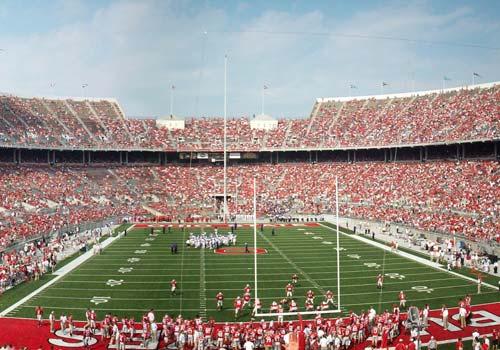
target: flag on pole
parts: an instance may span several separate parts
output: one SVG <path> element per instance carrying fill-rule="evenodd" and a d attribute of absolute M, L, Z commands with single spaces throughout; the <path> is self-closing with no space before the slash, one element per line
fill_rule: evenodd
<path fill-rule="evenodd" d="M 388 83 L 383 81 L 382 84 L 382 86 L 387 86 L 390 84 Z"/>
<path fill-rule="evenodd" d="M 88 85 L 89 84 L 86 83 L 82 84 L 82 88 L 86 88 Z"/>
<path fill-rule="evenodd" d="M 350 86 L 350 89 L 357 89 L 357 86 L 352 84 L 350 84 L 349 88 Z"/>
<path fill-rule="evenodd" d="M 475 77 L 479 77 L 480 79 L 481 75 L 476 72 L 473 72 L 473 74 Z"/>
<path fill-rule="evenodd" d="M 448 76 L 443 76 L 443 80 L 446 81 L 451 81 L 451 78 L 447 77 Z"/>

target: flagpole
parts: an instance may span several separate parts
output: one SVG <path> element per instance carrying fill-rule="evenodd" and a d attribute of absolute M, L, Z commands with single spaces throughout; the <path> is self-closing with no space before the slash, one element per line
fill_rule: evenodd
<path fill-rule="evenodd" d="M 261 112 L 262 110 L 261 114 L 264 115 L 264 104 L 265 100 L 264 102 L 265 96 L 265 89 L 263 85 L 261 95 Z"/>
<path fill-rule="evenodd" d="M 254 192 L 253 201 L 254 231 L 254 279 L 255 299 L 259 298 L 258 297 L 257 278 L 257 229 L 256 198 L 256 177 L 254 177 Z"/>
<path fill-rule="evenodd" d="M 174 89 L 174 85 L 171 86 L 170 97 L 170 115 L 173 116 L 173 99 Z"/>
<path fill-rule="evenodd" d="M 227 161 L 226 152 L 227 132 L 226 128 L 227 118 L 227 53 L 224 58 L 224 120 L 223 129 L 224 127 L 223 136 L 223 168 L 224 166 L 223 173 L 223 189 L 224 193 L 223 204 L 224 205 L 223 212 L 223 220 L 226 224 L 227 216 Z"/>

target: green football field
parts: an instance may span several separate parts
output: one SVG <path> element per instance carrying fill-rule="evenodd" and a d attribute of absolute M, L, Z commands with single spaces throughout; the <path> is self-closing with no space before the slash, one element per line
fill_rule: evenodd
<path fill-rule="evenodd" d="M 87 307 L 95 309 L 100 320 L 107 312 L 120 316 L 140 318 L 145 311 L 153 307 L 160 316 L 166 313 L 172 316 L 180 314 L 189 318 L 198 314 L 207 318 L 213 317 L 216 321 L 234 321 L 232 304 L 235 297 L 242 294 L 243 287 L 249 282 L 253 294 L 254 267 L 252 254 L 228 255 L 217 254 L 212 251 L 185 247 L 184 243 L 191 232 L 198 233 L 200 228 L 185 229 L 172 229 L 171 233 L 162 234 L 159 230 L 153 238 L 148 235 L 149 229 L 131 229 L 126 237 L 119 238 L 99 255 L 92 258 L 8 315 L 12 317 L 34 317 L 33 310 L 36 305 L 44 306 L 47 314 L 54 309 L 56 314 L 72 313 L 75 319 L 82 320 Z M 444 304 L 456 306 L 459 299 L 467 293 L 473 294 L 473 304 L 497 301 L 498 291 L 483 286 L 483 292 L 478 296 L 476 284 L 459 277 L 421 264 L 342 234 L 340 240 L 341 309 L 345 312 L 350 310 L 360 311 L 373 305 L 378 311 L 392 308 L 392 304 L 398 303 L 398 291 L 405 291 L 409 304 L 421 306 L 428 302 L 431 308 L 439 308 Z M 320 303 L 326 290 L 330 289 L 337 295 L 336 233 L 327 227 L 294 226 L 276 228 L 276 235 L 272 237 L 270 228 L 266 227 L 263 234 L 258 233 L 257 247 L 267 249 L 267 254 L 258 255 L 258 293 L 263 305 L 263 311 L 268 312 L 272 300 L 279 301 L 285 297 L 285 287 L 293 273 L 297 273 L 300 279 L 293 295 L 300 309 L 304 311 L 305 293 L 310 288 L 316 293 L 315 305 Z M 237 228 L 238 246 L 242 248 L 245 242 L 253 246 L 253 228 Z M 215 297 L 218 291 L 223 291 L 225 298 L 225 309 L 217 312 Z M 380 272 L 386 276 L 382 292 L 376 288 L 376 277 Z M 174 277 L 178 283 L 178 294 L 172 297 L 169 283 Z M 179 244 L 179 252 L 175 255 L 170 254 L 170 245 L 173 241 Z M 238 320 L 250 320 L 251 309 L 247 309 Z M 499 279 L 488 280 L 495 285 Z"/>

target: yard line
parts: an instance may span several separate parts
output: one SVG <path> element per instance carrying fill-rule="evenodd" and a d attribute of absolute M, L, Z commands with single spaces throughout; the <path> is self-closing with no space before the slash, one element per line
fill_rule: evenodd
<path fill-rule="evenodd" d="M 346 296 L 352 296 L 371 295 L 375 296 L 380 295 L 386 295 L 399 293 L 399 290 L 383 291 L 383 290 L 379 292 L 375 291 L 371 292 L 351 293 L 345 293 L 341 295 Z M 192 301 L 200 301 L 200 317 L 204 310 L 206 314 L 206 304 L 202 304 L 202 291 L 200 291 L 200 298 L 185 298 L 185 300 Z M 436 287 L 431 288 L 434 290 L 442 290 L 456 288 L 471 287 L 471 284 L 463 284 L 461 285 L 457 285 Z M 140 300 L 151 301 L 176 301 L 171 298 L 140 298 Z M 69 296 L 54 296 L 40 295 L 39 299 L 67 299 Z M 137 297 L 135 295 L 129 298 L 125 298 L 113 297 L 110 301 L 128 301 L 137 300 Z M 283 297 L 283 293 L 279 295 L 276 295 L 263 297 L 259 297 L 259 299 L 264 300 L 275 300 Z M 71 297 L 71 299 L 78 300 L 89 300 L 89 297 Z M 306 298 L 303 296 L 294 295 L 295 297 L 301 300 Z M 410 288 L 411 289 L 402 289 L 403 291 L 410 292 L 416 291 Z M 381 296 L 379 296 L 378 302 L 381 303 Z"/>
<path fill-rule="evenodd" d="M 206 306 L 206 302 L 205 269 L 205 250 L 201 248 L 200 257 L 200 278 L 199 285 L 200 283 L 199 291 L 200 295 L 199 299 L 200 305 L 200 316 L 202 319 L 206 319 L 206 310 L 207 312 Z"/>
<path fill-rule="evenodd" d="M 439 265 L 439 264 L 431 262 L 428 260 L 420 257 L 413 254 L 398 250 L 391 253 L 405 257 L 410 260 L 414 261 L 423 265 L 445 273 L 457 276 L 463 279 L 477 283 L 476 279 L 457 273 L 458 272 L 449 271 Z M 372 241 L 364 237 L 353 235 L 355 236 L 348 236 L 354 239 L 387 251 L 392 249 L 391 248 L 381 243 L 374 241 Z M 498 286 L 483 282 L 483 285 L 492 289 L 497 290 Z M 333 231 L 333 229 L 325 225 L 321 224 L 320 225 Z M 340 232 L 344 235 L 348 235 L 346 233 Z"/>
<path fill-rule="evenodd" d="M 171 270 L 171 267 L 155 268 L 135 268 L 134 266 L 134 271 L 167 271 Z M 77 271 L 99 271 L 116 270 L 116 268 L 81 268 Z M 392 263 L 386 263 L 385 266 L 403 265 L 407 265 L 414 266 L 416 262 L 409 261 L 405 259 L 406 261 L 402 262 Z M 182 272 L 182 266 L 198 266 L 198 268 L 184 268 L 184 271 L 199 271 L 199 264 L 183 265 L 181 260 L 181 274 Z M 282 270 L 287 269 L 282 267 L 265 266 L 260 268 L 259 270 Z M 230 267 L 224 266 L 224 271 L 236 270 L 240 271 L 244 269 L 241 267 Z M 353 264 L 349 263 L 348 266 L 351 267 L 363 267 L 366 265 L 364 263 L 358 264 Z M 314 262 L 315 266 L 303 267 L 305 269 L 313 269 L 311 268 L 318 269 L 317 263 Z M 218 266 L 216 267 L 206 267 L 206 269 L 217 269 L 222 268 Z M 358 269 L 353 270 L 342 270 L 348 272 L 358 271 Z M 322 264 L 322 268 L 329 267 L 329 265 Z M 155 265 L 165 266 L 165 264 L 155 264 Z M 244 267 L 248 266 L 248 263 L 242 265 Z M 118 266 L 123 266 L 123 264 L 115 264 Z M 140 264 L 141 266 L 147 264 Z"/>
<path fill-rule="evenodd" d="M 181 272 L 180 281 L 181 289 L 183 286 L 183 281 L 184 273 L 183 275 L 184 269 L 184 261 L 185 251 L 185 247 L 183 246 L 181 253 Z M 180 303 L 179 307 L 180 309 L 180 313 L 182 313 L 183 294 L 181 291 L 180 296 Z M 186 240 L 185 239 L 185 230 L 183 230 L 182 237 L 182 243 L 183 245 Z"/>
<path fill-rule="evenodd" d="M 324 294 L 326 294 L 326 291 L 304 271 L 291 260 L 273 243 L 266 236 L 260 232 L 259 231 L 260 236 L 276 251 L 292 266 L 304 277 L 314 286 Z"/>
<path fill-rule="evenodd" d="M 448 280 L 461 280 L 455 277 L 450 277 L 446 278 L 430 279 L 423 280 L 393 281 L 384 283 L 385 285 L 390 286 L 398 284 L 419 283 L 428 282 L 432 282 Z M 50 290 L 60 290 L 83 291 L 89 290 L 96 291 L 110 291 L 110 288 L 78 288 L 54 287 Z M 125 290 L 113 289 L 113 292 L 128 292 L 157 291 L 164 291 L 168 292 L 168 289 L 142 289 L 127 289 Z M 367 283 L 365 284 L 343 284 L 342 287 L 345 288 L 356 287 L 373 286 L 373 283 Z M 296 286 L 294 290 L 305 290 L 310 289 L 310 286 Z M 283 287 L 266 287 L 266 290 L 283 290 Z M 224 288 L 225 291 L 241 291 L 241 288 Z M 199 288 L 191 289 L 184 289 L 183 287 L 183 291 L 190 292 L 199 291 Z M 206 288 L 207 291 L 220 291 L 220 288 Z M 323 288 L 332 288 L 337 287 L 332 285 L 324 285 Z M 85 283 L 97 283 L 94 281 L 79 281 L 78 283 L 84 282 Z M 151 283 L 149 282 L 140 282 L 143 283 Z"/>
<path fill-rule="evenodd" d="M 153 281 L 128 281 L 127 284 L 136 284 L 140 283 L 149 284 L 165 284 L 165 281 L 157 281 L 158 275 L 150 275 L 157 278 Z M 368 276 L 364 276 L 352 277 L 341 277 L 341 280 L 368 279 L 373 280 L 373 276 Z M 217 283 L 217 284 L 229 282 L 241 282 L 241 279 L 233 279 L 229 280 L 225 280 L 207 281 L 208 284 L 213 283 Z M 410 276 L 435 275 L 436 275 L 436 271 L 426 272 L 409 274 L 405 274 L 406 277 Z M 83 280 L 79 280 L 71 281 L 65 280 L 63 281 L 59 281 L 58 284 L 63 283 L 74 283 L 89 282 L 98 283 L 98 281 L 92 280 L 93 281 Z M 289 282 L 291 279 L 273 279 L 271 280 L 264 280 L 260 283 L 285 282 Z M 331 281 L 331 277 L 329 278 L 316 278 L 315 281 Z M 183 284 L 199 284 L 199 281 L 188 281 Z M 85 275 L 88 277 L 95 277 L 95 275 Z M 136 277 L 141 277 L 145 275 L 135 276 Z M 106 283 L 106 280 L 103 280 L 102 283 Z"/>

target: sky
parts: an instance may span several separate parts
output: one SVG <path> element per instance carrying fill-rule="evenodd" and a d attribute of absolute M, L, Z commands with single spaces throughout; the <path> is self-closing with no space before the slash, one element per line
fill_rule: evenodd
<path fill-rule="evenodd" d="M 222 116 L 224 109 L 224 62 L 227 55 L 227 117 L 249 117 L 262 112 L 262 91 L 266 84 L 264 112 L 275 117 L 308 117 L 316 98 L 416 91 L 441 88 L 444 76 L 448 77 L 447 87 L 470 85 L 474 71 L 481 76 L 476 82 L 500 81 L 500 1 L 426 0 L 391 1 L 277 0 L 230 1 L 214 0 L 115 0 L 0 0 L 0 91 L 25 96 L 112 97 L 118 99 L 127 116 L 157 117 L 169 114 L 173 97 L 173 114 L 186 118 Z M 382 82 L 389 83 L 382 91 Z"/>

